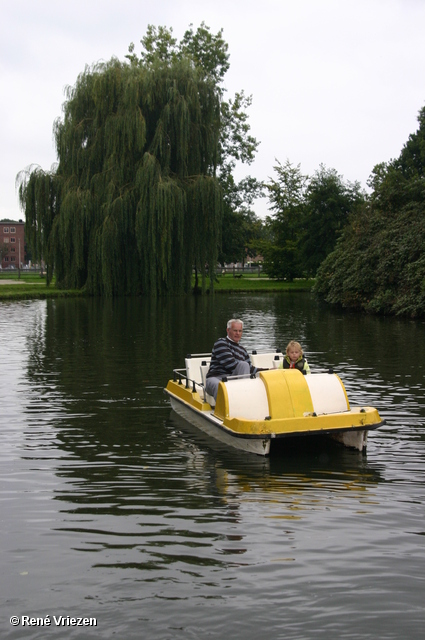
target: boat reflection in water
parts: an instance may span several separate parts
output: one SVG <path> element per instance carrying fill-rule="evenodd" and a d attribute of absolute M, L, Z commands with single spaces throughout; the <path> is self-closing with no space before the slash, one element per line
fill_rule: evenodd
<path fill-rule="evenodd" d="M 377 465 L 367 463 L 367 457 L 355 449 L 342 447 L 337 443 L 319 436 L 288 439 L 278 455 L 263 456 L 237 455 L 236 450 L 215 439 L 211 438 L 174 412 L 170 412 L 170 420 L 173 430 L 170 435 L 174 443 L 174 447 L 185 455 L 188 476 L 196 477 L 199 491 L 199 483 L 203 483 L 203 495 L 216 496 L 238 521 L 241 516 L 240 509 L 252 509 L 254 503 L 269 504 L 270 512 L 268 517 L 286 520 L 299 520 L 310 517 L 311 508 L 325 510 L 334 508 L 336 499 L 355 501 L 359 512 L 378 502 L 377 487 L 384 480 Z"/>

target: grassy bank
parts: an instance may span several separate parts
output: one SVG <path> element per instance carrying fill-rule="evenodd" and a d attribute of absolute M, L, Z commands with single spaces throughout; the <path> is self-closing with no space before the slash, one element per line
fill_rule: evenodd
<path fill-rule="evenodd" d="M 295 292 L 310 291 L 315 281 L 311 279 L 298 279 L 292 282 L 280 281 L 274 279 L 270 279 L 266 276 L 259 276 L 242 274 L 235 277 L 230 272 L 229 274 L 219 275 L 214 284 L 214 292 L 219 293 L 246 292 L 256 293 L 257 292 L 284 292 L 291 291 Z"/>
<path fill-rule="evenodd" d="M 78 290 L 67 290 L 57 289 L 54 281 L 47 288 L 45 276 L 20 272 L 22 277 L 18 278 L 18 273 L 4 273 L 0 274 L 0 300 L 18 300 L 81 296 L 85 294 Z M 218 275 L 214 285 L 214 292 L 219 293 L 233 293 L 286 292 L 291 291 L 296 292 L 309 291 L 314 284 L 314 280 L 298 280 L 291 282 L 273 280 L 263 276 L 243 275 L 235 278 L 232 274 Z"/>
<path fill-rule="evenodd" d="M 21 272 L 20 278 L 18 272 L 2 272 L 0 275 L 0 300 L 12 300 L 41 299 L 63 297 L 73 297 L 82 295 L 80 291 L 76 290 L 65 290 L 57 289 L 54 282 L 47 286 L 45 276 L 41 276 L 37 273 L 29 273 Z"/>

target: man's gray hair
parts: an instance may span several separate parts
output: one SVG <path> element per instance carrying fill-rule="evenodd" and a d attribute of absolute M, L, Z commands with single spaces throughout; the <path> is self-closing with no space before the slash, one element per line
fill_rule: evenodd
<path fill-rule="evenodd" d="M 237 323 L 242 325 L 242 330 L 243 328 L 243 321 L 239 319 L 233 319 L 235 318 L 231 319 L 227 322 L 227 329 L 230 329 L 232 325 L 232 324 Z"/>

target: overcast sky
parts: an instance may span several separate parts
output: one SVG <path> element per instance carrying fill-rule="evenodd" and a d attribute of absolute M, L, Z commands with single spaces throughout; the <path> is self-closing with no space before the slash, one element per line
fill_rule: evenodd
<path fill-rule="evenodd" d="M 336 170 L 348 182 L 358 181 L 364 186 L 375 164 L 398 156 L 409 135 L 418 129 L 417 116 L 425 101 L 425 0 L 188 0 L 0 0 L 0 61 L 1 67 L 0 134 L 1 155 L 0 178 L 0 218 L 20 219 L 25 216 L 19 207 L 15 184 L 16 175 L 31 164 L 37 164 L 47 171 L 57 159 L 52 137 L 53 122 L 62 115 L 65 86 L 74 85 L 78 75 L 88 65 L 115 57 L 123 60 L 130 43 L 135 42 L 137 54 L 148 24 L 172 27 L 178 41 L 192 22 L 195 30 L 203 20 L 215 34 L 223 27 L 223 37 L 229 45 L 230 67 L 225 82 L 229 97 L 242 88 L 253 99 L 250 115 L 251 133 L 261 142 L 255 163 L 241 171 L 239 177 L 249 173 L 262 181 L 272 176 L 275 159 L 301 165 L 302 172 L 311 175 L 322 165 Z M 257 215 L 267 214 L 266 200 L 257 203 Z"/>

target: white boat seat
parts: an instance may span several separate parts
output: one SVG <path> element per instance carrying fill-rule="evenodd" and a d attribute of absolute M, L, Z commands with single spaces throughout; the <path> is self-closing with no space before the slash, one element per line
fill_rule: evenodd
<path fill-rule="evenodd" d="M 211 354 L 197 354 L 193 356 L 189 356 L 185 358 L 186 374 L 187 378 L 191 381 L 195 381 L 198 385 L 202 384 L 201 370 L 200 369 L 202 362 L 210 362 Z"/>
<path fill-rule="evenodd" d="M 248 420 L 263 420 L 270 415 L 269 405 L 266 388 L 263 382 L 260 378 L 248 379 L 239 379 L 229 380 L 224 384 L 226 388 L 228 401 L 228 417 L 241 417 Z"/>
<path fill-rule="evenodd" d="M 250 358 L 251 362 L 254 366 L 258 368 L 267 369 L 278 368 L 279 362 L 281 362 L 284 356 L 281 352 L 272 351 L 274 352 L 250 354 Z M 277 360 L 274 359 L 277 358 Z"/>
<path fill-rule="evenodd" d="M 317 415 L 329 414 L 343 412 L 350 410 L 348 399 L 341 381 L 336 375 L 323 374 L 305 375 L 305 380 L 309 388 L 314 410 Z"/>
<path fill-rule="evenodd" d="M 206 376 L 210 366 L 210 361 L 207 361 L 203 360 L 200 367 L 202 383 L 204 392 L 204 401 L 209 403 L 212 407 L 215 406 L 215 401 L 214 397 L 207 393 L 206 390 Z"/>

